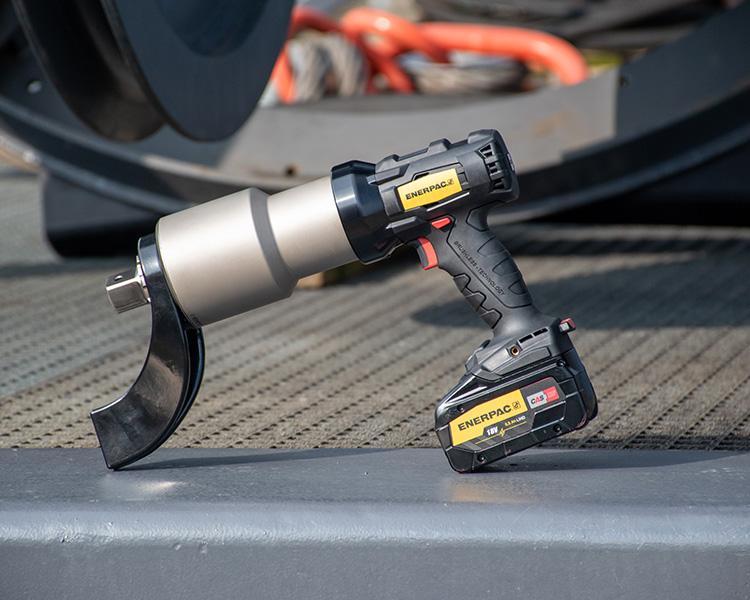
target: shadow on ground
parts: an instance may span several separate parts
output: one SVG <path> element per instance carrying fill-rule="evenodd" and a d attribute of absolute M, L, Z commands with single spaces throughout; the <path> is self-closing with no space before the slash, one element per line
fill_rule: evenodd
<path fill-rule="evenodd" d="M 719 327 L 740 326 L 750 324 L 747 271 L 750 266 L 750 255 L 716 255 L 712 254 L 691 260 L 662 264 L 617 269 L 600 273 L 587 274 L 541 282 L 529 286 L 536 303 L 546 313 L 557 316 L 573 315 L 579 327 L 590 329 L 690 327 Z M 484 328 L 484 324 L 476 317 L 462 298 L 432 305 L 411 315 L 420 322 L 450 326 Z"/>

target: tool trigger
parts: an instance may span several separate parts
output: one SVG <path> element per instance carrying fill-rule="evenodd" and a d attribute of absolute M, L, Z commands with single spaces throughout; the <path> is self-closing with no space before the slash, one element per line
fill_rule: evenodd
<path fill-rule="evenodd" d="M 424 270 L 428 270 L 439 266 L 436 252 L 434 247 L 428 239 L 423 237 L 419 237 L 414 245 Z"/>

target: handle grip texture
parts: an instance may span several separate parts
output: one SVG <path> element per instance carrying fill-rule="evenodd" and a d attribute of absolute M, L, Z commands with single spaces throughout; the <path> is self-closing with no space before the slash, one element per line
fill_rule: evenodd
<path fill-rule="evenodd" d="M 529 320 L 536 321 L 540 314 L 534 305 L 521 273 L 510 254 L 487 225 L 487 205 L 451 215 L 454 222 L 447 231 L 436 229 L 427 236 L 436 251 L 439 267 L 450 274 L 459 290 L 477 313 L 497 335 L 502 327 L 505 334 L 524 327 Z"/>

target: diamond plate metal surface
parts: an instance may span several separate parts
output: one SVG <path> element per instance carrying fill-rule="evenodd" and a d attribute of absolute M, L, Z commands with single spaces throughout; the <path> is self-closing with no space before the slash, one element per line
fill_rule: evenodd
<path fill-rule="evenodd" d="M 559 446 L 633 448 L 750 449 L 750 228 L 720 228 L 527 224 L 497 230 L 519 264 L 539 305 L 547 312 L 577 319 L 575 341 L 600 397 L 600 415 L 587 428 L 559 440 Z M 485 338 L 484 325 L 464 303 L 446 274 L 421 271 L 415 257 L 407 254 L 325 290 L 298 290 L 290 299 L 206 328 L 207 368 L 204 384 L 193 408 L 167 445 L 216 447 L 437 446 L 432 427 L 434 402 L 458 379 L 466 356 Z M 147 308 L 117 316 L 105 300 L 104 277 L 129 265 L 127 260 L 60 260 L 43 243 L 36 179 L 4 169 L 0 173 L 0 319 L 4 339 L 0 348 L 0 446 L 41 447 L 87 447 L 97 445 L 87 412 L 116 398 L 135 379 L 144 358 L 149 332 Z"/>

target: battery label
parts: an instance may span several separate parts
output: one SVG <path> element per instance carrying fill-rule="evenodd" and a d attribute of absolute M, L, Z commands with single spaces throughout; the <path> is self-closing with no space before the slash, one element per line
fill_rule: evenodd
<path fill-rule="evenodd" d="M 449 423 L 452 446 L 463 445 L 474 451 L 486 449 L 528 433 L 535 427 L 540 426 L 537 416 L 541 414 L 552 416 L 546 409 L 562 404 L 565 396 L 553 377 L 546 377 L 524 387 L 496 397 L 477 405 Z M 564 411 L 554 417 L 555 421 L 561 419 L 564 415 Z M 545 425 L 553 421 L 546 420 Z"/>
<path fill-rule="evenodd" d="M 451 421 L 450 428 L 452 444 L 455 446 L 485 435 L 486 431 L 496 425 L 499 434 L 501 428 L 506 429 L 506 422 L 517 416 L 527 412 L 528 408 L 520 390 L 515 390 L 511 392 L 490 400 L 474 407 L 458 418 Z"/>

